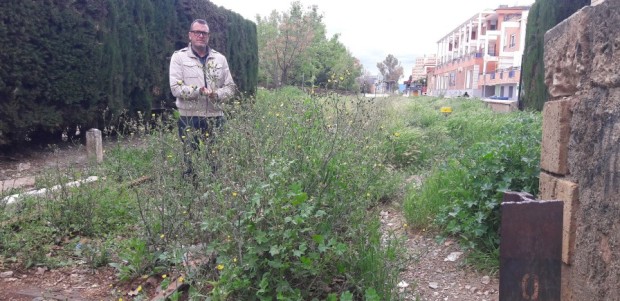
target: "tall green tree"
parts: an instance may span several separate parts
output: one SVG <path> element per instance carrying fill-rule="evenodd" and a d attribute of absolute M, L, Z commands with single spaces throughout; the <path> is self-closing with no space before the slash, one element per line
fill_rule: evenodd
<path fill-rule="evenodd" d="M 541 111 L 545 103 L 548 99 L 548 91 L 544 81 L 544 33 L 568 17 L 581 8 L 590 4 L 590 0 L 574 0 L 570 1 L 562 0 L 537 0 L 532 6 L 529 13 L 527 23 L 524 54 L 522 60 L 522 68 L 520 90 L 520 107 L 530 109 Z"/>
<path fill-rule="evenodd" d="M 281 14 L 275 12 L 271 14 L 269 18 L 258 19 L 259 28 L 265 27 L 265 33 L 260 32 L 259 37 L 269 37 L 258 45 L 264 46 L 263 51 L 259 51 L 260 60 L 267 69 L 271 71 L 270 78 L 277 81 L 276 86 L 280 86 L 289 84 L 296 68 L 312 43 L 316 35 L 315 29 L 322 23 L 322 17 L 317 10 L 317 6 L 313 6 L 308 10 L 304 10 L 299 0 L 292 3 L 289 11 Z"/>
<path fill-rule="evenodd" d="M 257 36 L 259 52 L 259 82 L 263 85 L 269 87 L 275 87 L 280 80 L 280 73 L 278 65 L 276 61 L 275 53 L 276 41 L 278 38 L 278 28 L 281 18 L 279 13 L 274 9 L 268 17 L 263 17 L 257 16 L 256 20 L 257 24 Z"/>
<path fill-rule="evenodd" d="M 354 89 L 356 84 L 354 78 L 360 74 L 361 66 L 348 50 L 339 40 L 339 36 L 335 35 L 330 39 L 326 39 L 326 30 L 317 6 L 311 6 L 304 9 L 298 1 L 292 3 L 290 8 L 287 12 L 281 13 L 274 10 L 270 15 L 265 17 L 257 16 L 257 30 L 259 50 L 259 82 L 263 85 L 269 87 L 277 87 L 285 85 L 312 85 L 325 86 L 329 84 L 333 87 L 348 89 Z"/>
<path fill-rule="evenodd" d="M 362 69 L 360 63 L 339 40 L 339 35 L 335 34 L 331 39 L 322 41 L 313 45 L 311 52 L 305 59 L 306 65 L 297 76 L 303 76 L 306 80 L 310 80 L 315 85 L 323 87 L 329 87 L 350 90 L 356 90 L 359 85 L 355 79 L 361 75 Z"/>
<path fill-rule="evenodd" d="M 384 61 L 377 63 L 377 67 L 382 75 L 384 80 L 388 85 L 389 89 L 393 91 L 398 88 L 398 80 L 403 77 L 404 70 L 397 58 L 392 55 L 393 54 L 388 54 Z"/>

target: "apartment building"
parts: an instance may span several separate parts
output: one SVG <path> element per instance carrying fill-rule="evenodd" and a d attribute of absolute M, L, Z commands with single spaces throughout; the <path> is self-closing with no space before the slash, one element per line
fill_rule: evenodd
<path fill-rule="evenodd" d="M 426 78 L 429 70 L 435 67 L 437 63 L 436 54 L 431 54 L 429 55 L 425 55 L 421 57 L 416 58 L 414 67 L 412 69 L 412 77 L 413 81 Z"/>
<path fill-rule="evenodd" d="M 527 17 L 530 6 L 511 6 L 501 5 L 497 9 L 480 11 L 440 39 L 437 43 L 437 65 L 435 69 L 428 77 L 428 95 L 453 97 L 463 95 L 466 91 L 468 95 L 483 98 L 494 98 L 508 100 L 516 100 L 518 96 L 518 87 L 521 69 L 521 59 L 523 54 Z"/>

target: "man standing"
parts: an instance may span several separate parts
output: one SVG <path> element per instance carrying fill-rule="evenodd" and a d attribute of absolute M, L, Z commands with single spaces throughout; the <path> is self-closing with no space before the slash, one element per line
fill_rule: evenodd
<path fill-rule="evenodd" d="M 171 92 L 176 98 L 176 105 L 180 114 L 178 125 L 179 136 L 184 143 L 185 161 L 188 166 L 184 175 L 188 175 L 193 173 L 191 162 L 188 157 L 189 148 L 185 147 L 189 144 L 193 150 L 197 149 L 202 141 L 206 142 L 213 139 L 214 130 L 222 126 L 224 122 L 224 113 L 220 106 L 222 102 L 234 95 L 235 87 L 226 58 L 220 53 L 209 47 L 209 26 L 205 20 L 197 19 L 191 23 L 189 33 L 189 43 L 188 47 L 175 51 L 171 58 L 169 72 L 169 77 Z"/>

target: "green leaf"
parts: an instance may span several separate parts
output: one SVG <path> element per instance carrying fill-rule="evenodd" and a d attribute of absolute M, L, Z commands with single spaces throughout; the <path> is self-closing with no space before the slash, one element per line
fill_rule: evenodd
<path fill-rule="evenodd" d="M 274 256 L 280 253 L 280 247 L 277 245 L 272 245 L 269 252 L 270 252 L 271 255 Z"/>
<path fill-rule="evenodd" d="M 375 289 L 371 287 L 371 288 L 366 289 L 365 294 L 365 301 L 380 301 L 380 298 Z"/>
<path fill-rule="evenodd" d="M 323 244 L 324 240 L 324 237 L 322 235 L 316 234 L 312 236 L 313 241 L 318 244 Z"/>
<path fill-rule="evenodd" d="M 262 244 L 268 241 L 268 239 L 265 232 L 259 230 L 255 237 L 255 239 L 258 244 Z"/>
<path fill-rule="evenodd" d="M 303 257 L 300 257 L 300 262 L 301 260 L 302 264 L 309 266 L 312 266 L 313 260 L 310 258 L 305 256 L 301 256 Z"/>
<path fill-rule="evenodd" d="M 261 288 L 257 291 L 256 295 L 260 295 L 268 292 L 269 283 L 269 279 L 270 273 L 265 273 L 262 278 L 259 284 L 259 288 Z"/>
<path fill-rule="evenodd" d="M 353 301 L 353 294 L 351 292 L 347 291 L 345 292 L 343 292 L 340 297 L 340 301 Z"/>
<path fill-rule="evenodd" d="M 337 243 L 334 248 L 335 251 L 338 256 L 343 255 L 347 250 L 348 249 L 346 244 L 342 243 Z"/>

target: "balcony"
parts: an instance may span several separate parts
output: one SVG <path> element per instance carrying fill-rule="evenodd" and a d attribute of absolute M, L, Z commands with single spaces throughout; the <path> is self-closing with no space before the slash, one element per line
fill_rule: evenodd
<path fill-rule="evenodd" d="M 509 84 L 518 84 L 519 79 L 521 70 L 520 67 L 513 67 L 515 68 L 500 69 L 493 72 L 488 73 L 485 75 L 480 75 L 479 80 L 479 85 L 492 86 L 496 85 Z"/>
<path fill-rule="evenodd" d="M 501 32 L 498 30 L 487 30 L 486 33 L 487 36 L 497 36 L 501 35 Z"/>

